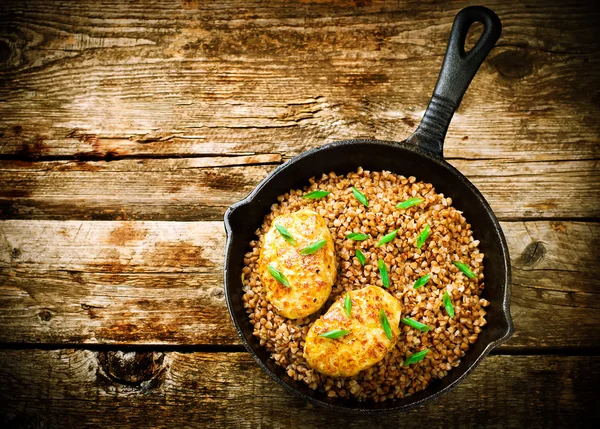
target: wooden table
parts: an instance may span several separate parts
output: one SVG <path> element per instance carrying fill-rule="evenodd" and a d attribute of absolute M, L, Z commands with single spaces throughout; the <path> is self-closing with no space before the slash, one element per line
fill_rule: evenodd
<path fill-rule="evenodd" d="M 243 197 L 279 164 L 300 152 L 333 141 L 355 137 L 403 140 L 420 120 L 436 81 L 452 20 L 466 2 L 334 0 L 154 1 L 23 2 L 3 0 L 0 7 L 0 427 L 349 427 L 571 427 L 599 425 L 599 351 L 600 151 L 600 58 L 599 9 L 592 2 L 526 0 L 484 2 L 501 16 L 504 29 L 500 41 L 480 69 L 453 120 L 444 155 L 484 193 L 502 223 L 512 255 L 514 337 L 485 360 L 458 388 L 436 401 L 407 413 L 367 417 L 332 414 L 293 398 L 260 371 L 235 334 L 224 303 L 222 276 L 224 233 L 222 218 L 227 206 Z"/>

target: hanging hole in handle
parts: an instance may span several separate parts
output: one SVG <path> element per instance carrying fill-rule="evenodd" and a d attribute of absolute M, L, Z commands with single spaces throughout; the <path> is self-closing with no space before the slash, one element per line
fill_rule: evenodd
<path fill-rule="evenodd" d="M 474 22 L 470 27 L 468 31 L 464 45 L 465 54 L 468 54 L 471 50 L 476 44 L 483 35 L 484 27 L 483 23 L 478 22 Z"/>

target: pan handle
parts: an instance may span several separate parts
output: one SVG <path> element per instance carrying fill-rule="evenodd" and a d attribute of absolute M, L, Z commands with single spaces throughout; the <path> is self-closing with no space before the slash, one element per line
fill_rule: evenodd
<path fill-rule="evenodd" d="M 474 76 L 485 58 L 494 46 L 501 34 L 501 23 L 497 15 L 489 9 L 481 6 L 473 6 L 462 9 L 457 15 L 454 21 L 441 71 L 431 99 L 423 118 L 415 133 L 408 138 L 408 142 L 415 144 L 439 158 L 443 158 L 443 142 L 451 120 L 460 103 L 462 98 Z M 476 22 L 480 22 L 485 26 L 481 37 L 476 44 L 469 52 L 465 52 L 464 46 L 469 27 Z"/>

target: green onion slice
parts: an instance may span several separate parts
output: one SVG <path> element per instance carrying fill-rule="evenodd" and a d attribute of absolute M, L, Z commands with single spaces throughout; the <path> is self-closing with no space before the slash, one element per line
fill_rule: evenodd
<path fill-rule="evenodd" d="M 379 247 L 391 241 L 396 237 L 398 230 L 398 229 L 395 230 L 387 234 L 383 237 L 382 237 L 380 241 L 378 242 L 377 247 Z"/>
<path fill-rule="evenodd" d="M 379 314 L 379 319 L 382 327 L 387 337 L 391 342 L 393 337 L 393 336 L 391 327 L 388 320 L 385 312 L 383 308 L 381 308 Z"/>
<path fill-rule="evenodd" d="M 423 286 L 430 280 L 431 276 L 431 274 L 430 273 L 426 275 L 419 278 L 414 284 L 413 288 L 415 289 L 419 288 Z"/>
<path fill-rule="evenodd" d="M 357 241 L 363 241 L 367 239 L 368 237 L 368 235 L 360 233 L 352 232 L 348 234 L 347 233 L 346 238 L 349 239 Z"/>
<path fill-rule="evenodd" d="M 316 190 L 311 192 L 310 192 L 302 196 L 302 198 L 311 199 L 320 199 L 332 193 L 329 191 L 320 190 Z"/>
<path fill-rule="evenodd" d="M 429 236 L 430 234 L 431 229 L 429 224 L 426 224 L 426 225 L 421 232 L 417 238 L 417 240 L 416 247 L 420 249 L 423 245 Z"/>
<path fill-rule="evenodd" d="M 443 296 L 443 303 L 446 310 L 448 314 L 451 318 L 453 318 L 455 313 L 453 305 L 450 296 L 446 290 Z"/>
<path fill-rule="evenodd" d="M 366 261 L 366 257 L 360 249 L 356 249 L 356 257 L 363 266 L 365 265 Z"/>
<path fill-rule="evenodd" d="M 431 328 L 427 325 L 421 323 L 413 319 L 408 318 L 405 318 L 401 319 L 401 322 L 411 327 L 419 330 L 423 332 L 428 332 Z"/>
<path fill-rule="evenodd" d="M 287 287 L 291 287 L 288 280 L 284 274 L 271 265 L 267 265 L 267 268 L 270 274 L 278 281 L 282 284 Z"/>
<path fill-rule="evenodd" d="M 345 312 L 348 317 L 351 317 L 352 302 L 350 296 L 348 292 L 347 292 L 345 296 L 344 303 L 344 308 Z"/>
<path fill-rule="evenodd" d="M 407 209 L 411 207 L 419 204 L 425 201 L 421 198 L 411 198 L 407 200 L 396 205 L 396 208 L 401 209 Z"/>
<path fill-rule="evenodd" d="M 297 244 L 296 243 L 294 239 L 290 233 L 284 226 L 277 224 L 275 224 L 276 229 L 278 230 L 281 235 L 286 241 L 295 246 Z"/>
<path fill-rule="evenodd" d="M 382 259 L 378 259 L 378 265 L 382 280 L 383 285 L 385 288 L 389 288 L 390 284 L 389 279 L 387 267 L 385 263 Z"/>
<path fill-rule="evenodd" d="M 364 194 L 354 187 L 352 187 L 352 192 L 355 198 L 360 202 L 366 207 L 368 208 L 369 206 L 368 201 Z"/>
<path fill-rule="evenodd" d="M 429 351 L 429 349 L 425 349 L 412 355 L 405 361 L 404 361 L 403 365 L 408 365 L 421 361 L 421 359 L 422 361 Z"/>
<path fill-rule="evenodd" d="M 327 241 L 326 239 L 322 239 L 315 242 L 306 247 L 300 251 L 300 254 L 304 256 L 309 255 L 314 253 L 320 249 L 325 245 Z"/>
<path fill-rule="evenodd" d="M 344 336 L 349 334 L 351 331 L 339 329 L 335 329 L 321 334 L 318 336 L 330 339 L 336 339 Z"/>
<path fill-rule="evenodd" d="M 477 279 L 477 275 L 465 264 L 461 262 L 457 261 L 453 261 L 453 264 L 459 268 L 462 272 L 470 278 Z"/>

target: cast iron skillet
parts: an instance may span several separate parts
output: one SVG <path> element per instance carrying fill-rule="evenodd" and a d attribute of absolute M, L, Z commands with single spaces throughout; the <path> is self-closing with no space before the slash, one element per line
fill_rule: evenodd
<path fill-rule="evenodd" d="M 224 278 L 226 302 L 235 327 L 244 345 L 263 370 L 292 393 L 307 401 L 333 409 L 366 414 L 383 411 L 408 409 L 432 399 L 451 389 L 472 370 L 495 347 L 509 339 L 513 330 L 509 307 L 511 277 L 507 245 L 499 224 L 490 207 L 478 190 L 458 171 L 443 159 L 443 141 L 451 119 L 475 73 L 500 36 L 501 24 L 496 14 L 485 7 L 469 7 L 462 10 L 455 18 L 442 68 L 431 100 L 423 118 L 415 133 L 404 142 L 368 140 L 349 140 L 332 143 L 303 153 L 277 168 L 257 186 L 249 196 L 229 208 L 225 215 L 225 224 L 227 235 Z M 452 369 L 446 377 L 431 383 L 427 389 L 406 398 L 376 403 L 327 398 L 324 393 L 312 390 L 302 383 L 292 380 L 281 367 L 277 366 L 253 334 L 253 329 L 243 304 L 243 294 L 241 278 L 244 256 L 255 233 L 278 196 L 292 188 L 297 189 L 307 185 L 309 178 L 333 171 L 340 175 L 356 170 L 359 166 L 372 171 L 388 170 L 407 177 L 412 175 L 435 186 L 437 192 L 451 197 L 456 208 L 462 210 L 475 235 L 480 241 L 480 248 L 485 255 L 485 289 L 483 295 L 491 304 L 488 308 L 487 324 L 458 367 Z M 464 44 L 469 27 L 476 21 L 485 25 L 480 41 L 466 54 Z"/>

